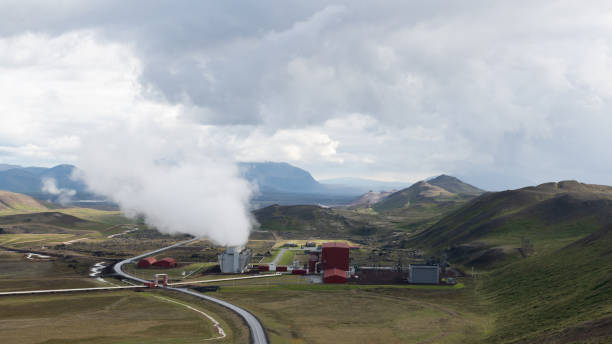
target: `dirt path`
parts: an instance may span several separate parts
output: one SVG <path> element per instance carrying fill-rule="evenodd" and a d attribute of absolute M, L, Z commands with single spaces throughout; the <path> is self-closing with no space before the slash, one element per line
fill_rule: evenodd
<path fill-rule="evenodd" d="M 206 340 L 212 340 L 221 339 L 226 337 L 226 333 L 225 332 L 220 325 L 218 321 L 208 314 L 204 312 L 186 304 L 182 303 L 166 298 L 158 296 L 154 296 L 154 297 L 183 306 L 189 309 L 199 313 L 206 317 L 208 319 L 212 322 L 214 327 L 217 329 L 219 336 L 205 339 Z"/>

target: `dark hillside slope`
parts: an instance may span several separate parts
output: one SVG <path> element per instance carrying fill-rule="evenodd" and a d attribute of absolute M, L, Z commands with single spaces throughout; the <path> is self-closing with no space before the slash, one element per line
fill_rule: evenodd
<path fill-rule="evenodd" d="M 335 237 L 340 237 L 345 238 L 349 235 L 368 235 L 373 234 L 376 230 L 363 222 L 345 217 L 338 213 L 333 208 L 327 208 L 314 205 L 301 205 L 289 206 L 274 205 L 253 211 L 255 217 L 262 229 L 283 232 L 287 235 L 312 236 L 317 236 L 330 238 Z"/>
<path fill-rule="evenodd" d="M 435 251 L 450 248 L 451 257 L 455 262 L 467 265 L 484 266 L 509 254 L 514 255 L 518 254 L 517 248 L 521 247 L 521 239 L 526 238 L 532 243 L 536 252 L 555 249 L 591 233 L 601 226 L 612 222 L 612 188 L 606 186 L 582 184 L 572 181 L 567 182 L 551 183 L 515 190 L 484 194 L 455 211 L 412 239 L 414 245 Z"/>
<path fill-rule="evenodd" d="M 543 255 L 531 257 L 491 272 L 483 281 L 483 292 L 495 306 L 496 318 L 494 329 L 488 341 L 498 343 L 566 343 L 585 342 L 608 343 L 612 342 L 612 226 L 606 226 L 565 247 Z"/>

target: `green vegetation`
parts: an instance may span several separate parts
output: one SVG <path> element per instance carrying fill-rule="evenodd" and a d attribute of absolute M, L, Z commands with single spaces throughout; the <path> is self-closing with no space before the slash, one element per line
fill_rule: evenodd
<path fill-rule="evenodd" d="M 277 263 L 277 265 L 284 266 L 288 266 L 292 264 L 296 253 L 296 251 L 287 249 L 279 259 Z"/>
<path fill-rule="evenodd" d="M 220 322 L 221 326 L 228 336 L 215 342 L 226 343 L 247 342 L 248 331 L 235 315 L 222 307 L 174 294 L 153 292 L 106 292 L 88 294 L 28 296 L 16 298 L 0 298 L 0 320 L 5 326 L 0 326 L 0 336 L 5 343 L 117 343 L 201 343 L 205 339 L 219 336 L 211 321 L 200 314 L 181 305 L 167 301 L 170 300 L 191 305 L 207 313 Z"/>
<path fill-rule="evenodd" d="M 602 186 L 581 184 L 574 182 L 560 182 L 516 190 L 485 194 L 448 215 L 434 225 L 410 239 L 408 244 L 426 249 L 433 253 L 447 250 L 451 261 L 468 267 L 473 266 L 490 268 L 514 261 L 527 253 L 517 250 L 522 247 L 521 239 L 528 239 L 533 246 L 534 254 L 542 254 L 553 251 L 593 232 L 610 221 L 612 217 L 612 188 L 606 189 Z"/>
<path fill-rule="evenodd" d="M 21 194 L 5 191 L 0 190 L 0 215 L 9 214 L 20 212 L 25 212 L 42 211 L 48 209 L 42 203 L 35 199 L 29 196 Z"/>
<path fill-rule="evenodd" d="M 260 318 L 267 330 L 272 343 L 404 343 L 429 342 L 444 343 L 473 342 L 483 337 L 488 325 L 488 319 L 480 313 L 483 307 L 471 301 L 472 288 L 434 287 L 411 288 L 392 286 L 287 284 L 286 285 L 223 287 L 220 291 L 212 294 L 248 309 Z"/>
<path fill-rule="evenodd" d="M 579 342 L 585 340 L 605 342 L 612 339 L 612 250 L 612 227 L 606 227 L 566 247 L 549 253 L 528 258 L 487 274 L 483 282 L 483 293 L 495 306 L 495 329 L 489 337 L 489 341 L 497 343 L 521 341 L 533 343 L 548 342 Z"/>

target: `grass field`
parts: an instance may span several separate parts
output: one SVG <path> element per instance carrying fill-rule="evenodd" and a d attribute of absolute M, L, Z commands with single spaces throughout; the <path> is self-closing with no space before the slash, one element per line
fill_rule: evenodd
<path fill-rule="evenodd" d="M 0 337 L 3 343 L 33 344 L 38 343 L 92 343 L 96 344 L 117 343 L 125 344 L 134 343 L 202 343 L 207 339 L 218 337 L 219 333 L 210 320 L 198 313 L 172 301 L 190 305 L 208 314 L 217 320 L 227 335 L 225 339 L 213 340 L 217 343 L 243 343 L 248 341 L 248 331 L 237 316 L 221 307 L 173 293 L 147 292 L 102 292 L 86 294 L 26 296 L 22 297 L 0 297 Z"/>
<path fill-rule="evenodd" d="M 24 254 L 5 251 L 0 251 L 0 291 L 32 290 L 43 289 L 75 288 L 82 287 L 92 287 L 99 286 L 99 282 L 94 279 L 87 276 L 89 266 L 95 264 L 72 259 L 54 258 L 49 260 L 35 261 L 26 259 Z"/>
<path fill-rule="evenodd" d="M 222 287 L 220 291 L 211 294 L 238 304 L 257 315 L 263 322 L 273 343 L 415 343 L 424 342 L 447 343 L 472 342 L 483 338 L 489 325 L 489 319 L 481 313 L 482 307 L 472 300 L 473 289 L 458 287 L 404 286 L 369 286 L 357 285 L 285 284 L 287 285 Z"/>

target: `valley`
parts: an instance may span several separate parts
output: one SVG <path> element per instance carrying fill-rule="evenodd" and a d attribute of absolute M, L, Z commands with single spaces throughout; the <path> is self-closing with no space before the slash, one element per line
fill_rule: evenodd
<path fill-rule="evenodd" d="M 359 341 L 394 343 L 540 343 L 603 343 L 610 339 L 612 328 L 611 233 L 612 223 L 612 188 L 569 181 L 507 191 L 487 193 L 446 176 L 389 193 L 376 202 L 333 207 L 313 205 L 272 205 L 252 211 L 258 225 L 246 246 L 252 250 L 252 264 L 308 264 L 308 256 L 299 249 L 311 242 L 316 245 L 332 241 L 346 241 L 351 245 L 350 266 L 394 266 L 430 262 L 449 265 L 458 283 L 453 286 L 382 283 L 317 284 L 300 275 L 215 282 L 218 289 L 206 294 L 242 307 L 259 318 L 271 343 L 324 343 L 332 333 L 338 334 L 338 344 Z M 93 287 L 130 284 L 103 271 L 98 279 L 89 276 L 91 267 L 102 261 L 110 267 L 114 262 L 189 239 L 191 235 L 164 235 L 141 220 L 126 219 L 119 211 L 52 205 L 24 195 L 5 193 L 0 200 L 5 206 L 0 215 L 0 291 Z M 103 324 L 130 344 L 158 338 L 159 342 L 190 343 L 212 335 L 214 328 L 201 322 L 196 313 L 162 301 L 158 296 L 190 304 L 218 319 L 228 336 L 220 342 L 240 342 L 248 336 L 248 330 L 234 313 L 213 304 L 159 289 L 136 293 L 127 291 L 86 294 L 20 297 L 22 301 L 0 296 L 0 306 L 9 311 L 0 317 L 0 334 L 5 338 L 20 338 L 13 326 L 40 328 L 22 340 L 34 344 L 45 330 L 46 314 L 61 314 L 61 322 L 89 321 Z M 163 272 L 174 283 L 212 280 L 219 278 L 217 256 L 225 250 L 205 240 L 197 240 L 157 255 L 158 259 L 168 256 L 177 260 L 178 268 L 143 270 L 132 263 L 123 270 L 148 281 Z M 46 339 L 65 342 L 115 343 L 118 339 L 100 332 L 72 330 L 46 332 Z M 138 319 L 150 309 L 164 310 L 161 315 L 133 321 L 135 326 L 122 327 L 117 319 Z M 34 303 L 41 312 L 36 319 L 26 315 Z M 27 252 L 37 254 L 28 259 Z M 240 277 L 229 274 L 222 278 Z M 133 306 L 116 308 L 126 303 Z"/>

